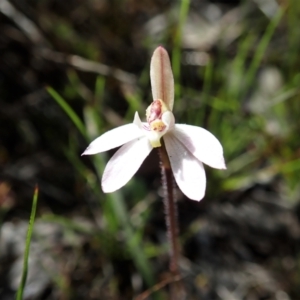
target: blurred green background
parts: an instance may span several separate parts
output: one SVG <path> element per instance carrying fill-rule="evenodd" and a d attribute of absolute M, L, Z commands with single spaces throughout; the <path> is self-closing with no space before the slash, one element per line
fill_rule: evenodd
<path fill-rule="evenodd" d="M 297 0 L 181 0 L 72 0 L 68 1 L 46 0 L 0 0 L 0 294 L 0 300 L 14 299 L 21 275 L 26 233 L 35 183 L 39 185 L 40 193 L 30 255 L 28 277 L 23 299 L 168 299 L 168 247 L 166 238 L 158 155 L 154 150 L 131 181 L 119 191 L 111 194 L 103 194 L 100 185 L 101 174 L 108 159 L 115 151 L 88 157 L 80 156 L 91 140 L 109 129 L 131 122 L 136 110 L 142 117 L 151 100 L 149 69 L 152 52 L 159 45 L 164 45 L 171 57 L 176 87 L 174 114 L 177 122 L 204 127 L 218 137 L 224 148 L 227 171 L 206 168 L 208 182 L 205 198 L 199 203 L 187 199 L 177 190 L 179 212 L 181 253 L 180 266 L 187 299 L 218 300 L 277 300 L 300 299 L 300 144 L 299 140 L 300 126 L 300 6 Z"/>

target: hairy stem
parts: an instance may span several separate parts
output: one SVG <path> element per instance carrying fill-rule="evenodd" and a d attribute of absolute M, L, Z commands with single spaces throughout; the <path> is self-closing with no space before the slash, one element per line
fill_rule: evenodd
<path fill-rule="evenodd" d="M 162 182 L 164 193 L 164 202 L 166 223 L 167 231 L 167 235 L 169 240 L 170 248 L 170 263 L 169 267 L 172 274 L 175 276 L 179 274 L 178 267 L 179 250 L 178 237 L 178 227 L 177 212 L 177 208 L 175 200 L 175 194 L 173 176 L 172 172 L 171 167 L 164 143 L 162 142 L 162 146 L 158 148 L 160 158 L 161 162 L 160 162 L 162 178 Z"/>

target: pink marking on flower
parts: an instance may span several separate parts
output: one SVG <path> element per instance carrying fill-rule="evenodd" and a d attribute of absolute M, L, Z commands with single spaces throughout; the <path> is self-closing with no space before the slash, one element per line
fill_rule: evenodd
<path fill-rule="evenodd" d="M 144 129 L 147 131 L 150 131 L 151 130 L 149 125 L 147 124 L 143 124 L 142 127 Z"/>
<path fill-rule="evenodd" d="M 162 111 L 162 104 L 160 100 L 154 100 L 149 108 L 149 116 L 147 118 L 147 122 L 150 124 L 154 121 L 158 119 L 161 119 Z"/>

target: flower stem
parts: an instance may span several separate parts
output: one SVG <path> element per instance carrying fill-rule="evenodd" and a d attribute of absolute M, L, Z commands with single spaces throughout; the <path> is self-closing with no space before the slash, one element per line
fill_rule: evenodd
<path fill-rule="evenodd" d="M 173 176 L 170 163 L 166 149 L 162 140 L 162 146 L 158 148 L 160 158 L 161 162 L 160 165 L 161 167 L 162 181 L 164 193 L 164 202 L 166 223 L 167 231 L 167 235 L 169 240 L 170 248 L 170 262 L 169 267 L 170 271 L 173 276 L 179 275 L 178 266 L 179 251 L 178 236 L 178 232 L 177 207 L 175 201 L 175 192 L 174 185 Z"/>

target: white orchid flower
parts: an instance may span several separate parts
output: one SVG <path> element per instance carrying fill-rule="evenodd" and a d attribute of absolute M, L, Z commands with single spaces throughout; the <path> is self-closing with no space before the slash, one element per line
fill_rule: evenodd
<path fill-rule="evenodd" d="M 102 188 L 105 193 L 114 192 L 123 186 L 132 178 L 152 149 L 161 146 L 161 139 L 163 139 L 168 155 L 173 173 L 177 184 L 181 191 L 190 199 L 199 201 L 204 197 L 206 185 L 206 179 L 205 172 L 202 162 L 216 169 L 226 169 L 223 154 L 223 149 L 217 138 L 208 131 L 200 127 L 183 124 L 175 124 L 175 119 L 172 112 L 174 99 L 174 81 L 171 67 L 169 57 L 166 51 L 163 47 L 158 47 L 154 52 L 151 61 L 150 73 L 153 99 L 152 104 L 147 108 L 146 113 L 147 122 L 141 122 L 138 114 L 136 111 L 133 123 L 121 126 L 105 133 L 93 141 L 83 153 L 82 155 L 90 155 L 106 151 L 123 145 L 112 157 L 106 165 L 102 179 Z"/>

